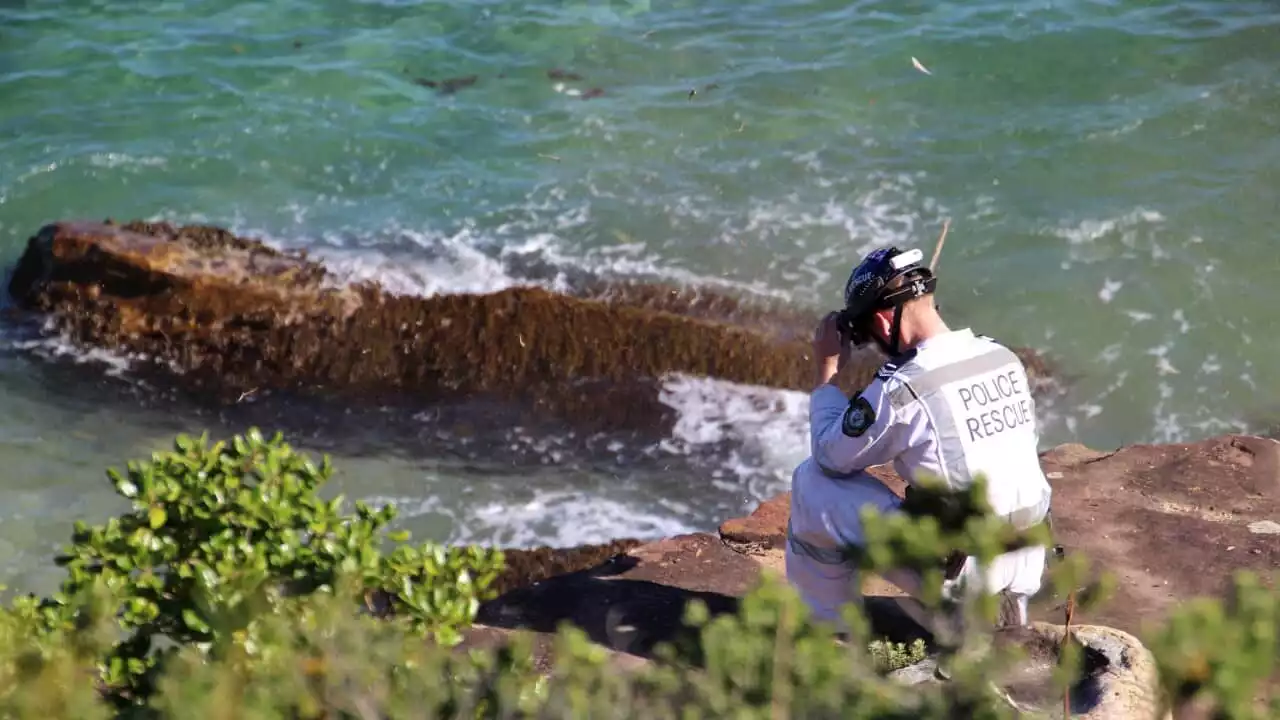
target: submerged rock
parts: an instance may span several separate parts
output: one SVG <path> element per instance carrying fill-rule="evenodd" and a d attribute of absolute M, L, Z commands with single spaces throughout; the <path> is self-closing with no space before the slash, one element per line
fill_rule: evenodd
<path fill-rule="evenodd" d="M 579 298 L 523 286 L 488 294 L 459 294 L 428 297 L 393 295 L 372 282 L 344 284 L 301 252 L 283 252 L 216 227 L 62 222 L 47 225 L 31 239 L 12 276 L 9 290 L 21 308 L 47 314 L 53 328 L 77 345 L 143 355 L 159 370 L 199 396 L 224 401 L 273 390 L 317 393 L 364 402 L 411 398 L 423 402 L 460 398 L 515 400 L 597 430 L 641 428 L 666 433 L 674 419 L 673 410 L 658 400 L 662 377 L 676 373 L 805 392 L 812 383 L 808 341 L 812 321 L 792 335 L 782 328 L 800 318 L 800 313 L 761 310 L 728 296 L 656 286 L 588 286 Z M 841 383 L 851 390 L 868 383 L 880 361 L 864 352 L 842 376 Z M 1046 368 L 1034 352 L 1020 351 L 1036 376 L 1044 377 Z"/>

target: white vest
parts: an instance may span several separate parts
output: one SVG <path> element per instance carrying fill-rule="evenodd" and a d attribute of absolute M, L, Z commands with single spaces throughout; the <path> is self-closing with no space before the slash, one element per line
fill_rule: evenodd
<path fill-rule="evenodd" d="M 1026 372 L 1019 358 L 1008 348 L 964 328 L 930 338 L 894 362 L 885 363 L 871 384 L 851 400 L 829 383 L 812 393 L 810 411 L 812 459 L 829 477 L 853 476 L 871 466 L 891 462 L 899 475 L 910 483 L 924 473 L 943 479 L 952 489 L 965 489 L 979 472 L 987 477 L 988 500 L 995 515 L 1007 515 L 1037 507 L 1047 508 L 1051 491 L 1039 462 L 1035 407 Z"/>

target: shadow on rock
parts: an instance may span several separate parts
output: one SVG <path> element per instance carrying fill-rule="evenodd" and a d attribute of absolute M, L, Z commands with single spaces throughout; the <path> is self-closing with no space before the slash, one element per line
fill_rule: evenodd
<path fill-rule="evenodd" d="M 1015 702 L 1022 706 L 1046 710 L 1060 704 L 1062 695 L 1053 682 L 1053 675 L 1061 661 L 1062 640 L 1060 635 L 1053 635 L 1032 627 L 1008 627 L 996 631 L 995 640 L 998 646 L 1019 648 L 1023 659 L 1006 671 L 999 680 L 1001 686 Z M 1073 632 L 1070 641 L 1078 652 L 1077 681 L 1071 689 L 1072 712 L 1086 712 L 1100 702 L 1103 691 L 1100 680 L 1102 673 L 1110 667 L 1111 661 L 1104 652 L 1086 644 Z"/>
<path fill-rule="evenodd" d="M 616 651 L 649 657 L 659 643 L 681 643 L 692 638 L 692 630 L 684 625 L 683 620 L 688 604 L 694 600 L 702 601 L 713 616 L 738 611 L 738 598 L 714 592 L 689 590 L 644 580 L 610 578 L 601 574 L 625 572 L 624 568 L 613 567 L 562 575 L 533 586 L 516 590 L 482 606 L 476 622 L 493 627 L 553 633 L 565 622 L 582 629 L 593 641 Z M 635 561 L 614 560 L 608 566 L 634 565 Z"/>
<path fill-rule="evenodd" d="M 759 579 L 759 564 L 728 548 L 712 535 L 692 534 L 632 547 L 624 554 L 612 555 L 599 564 L 570 572 L 548 573 L 544 579 L 509 591 L 482 605 L 476 621 L 484 626 L 552 634 L 565 622 L 583 630 L 593 641 L 618 652 L 650 658 L 658 644 L 684 644 L 695 639 L 697 632 L 683 621 L 690 602 L 701 601 L 713 617 L 738 611 L 740 599 Z M 919 637 L 931 644 L 932 638 L 889 597 L 868 597 L 865 610 L 875 636 L 908 643 Z"/>

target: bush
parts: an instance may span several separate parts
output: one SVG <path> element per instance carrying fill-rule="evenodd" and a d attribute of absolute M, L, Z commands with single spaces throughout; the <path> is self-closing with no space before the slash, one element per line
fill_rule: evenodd
<path fill-rule="evenodd" d="M 319 467 L 276 436 L 266 440 L 255 428 L 245 435 L 211 445 L 206 437 L 178 436 L 172 451 L 155 453 L 149 461 L 129 462 L 125 474 L 111 468 L 107 474 L 117 492 L 132 503 L 132 511 L 93 528 L 77 521 L 70 545 L 56 561 L 68 571 L 60 592 L 50 599 L 20 598 L 14 611 L 47 632 L 70 629 L 79 622 L 83 609 L 71 601 L 96 587 L 116 603 L 115 619 L 122 636 L 101 658 L 101 682 L 115 698 L 125 702 L 151 693 L 154 669 L 174 647 L 192 646 L 217 656 L 260 645 L 257 619 L 275 614 L 299 612 L 302 600 L 317 593 L 333 593 L 339 574 L 355 578 L 351 601 L 388 601 L 398 618 L 447 646 L 458 641 L 458 629 L 470 623 L 503 564 L 500 550 L 401 545 L 388 555 L 380 548 L 384 540 L 405 541 L 408 533 L 383 533 L 396 512 L 392 505 L 376 511 L 357 501 L 354 514 L 342 514 L 343 497 L 325 501 L 318 493 L 333 472 L 327 456 Z"/>
<path fill-rule="evenodd" d="M 133 511 L 95 528 L 79 526 L 63 559 L 69 578 L 52 599 L 19 598 L 0 618 L 0 717 L 67 718 L 462 718 L 673 717 L 926 719 L 1015 717 L 1015 713 L 989 682 L 1013 656 L 981 651 L 981 620 L 991 620 L 995 606 L 985 601 L 970 607 L 971 631 L 942 647 L 953 681 L 910 688 L 884 676 L 886 671 L 919 659 L 923 648 L 870 643 L 865 618 L 852 607 L 846 612 L 854 641 L 837 645 L 784 583 L 766 582 L 745 597 L 738 613 L 711 618 L 700 603 L 689 606 L 688 623 L 697 630 L 694 641 L 661 648 L 656 662 L 638 671 L 621 672 L 603 649 L 569 626 L 557 633 L 554 666 L 545 674 L 532 667 L 530 637 L 518 634 L 510 647 L 464 654 L 450 649 L 502 564 L 501 553 L 473 548 L 401 547 L 385 555 L 377 545 L 394 510 L 357 506 L 355 515 L 341 515 L 339 500 L 323 502 L 315 495 L 330 473 L 328 461 L 317 468 L 280 441 L 251 432 L 226 444 L 180 437 L 173 450 L 109 476 Z M 1178 609 L 1149 642 L 1160 667 L 1162 696 L 1181 713 L 1194 705 L 1204 718 L 1253 718 L 1253 695 L 1275 667 L 1277 596 L 1246 574 L 1227 604 L 1198 599 Z M 1042 533 L 1012 533 L 982 509 L 980 485 L 961 497 L 933 497 L 956 511 L 935 517 L 867 517 L 872 547 L 859 560 L 867 569 L 904 564 L 930 569 L 947 549 L 960 548 L 986 558 L 1011 544 L 1045 541 Z M 1105 599 L 1107 585 L 1082 583 L 1085 565 L 1074 559 L 1051 571 L 1060 592 L 1073 587 L 1085 607 Z M 396 611 L 390 619 L 358 610 L 373 592 L 385 594 Z M 936 591 L 940 574 L 927 573 Z"/>

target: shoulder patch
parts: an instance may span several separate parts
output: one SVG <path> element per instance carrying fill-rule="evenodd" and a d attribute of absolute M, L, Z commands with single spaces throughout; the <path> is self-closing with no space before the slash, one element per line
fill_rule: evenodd
<path fill-rule="evenodd" d="M 875 421 L 876 415 L 870 403 L 862 395 L 858 395 L 850 403 L 843 416 L 842 423 L 842 432 L 846 435 L 852 437 L 860 437 Z"/>

